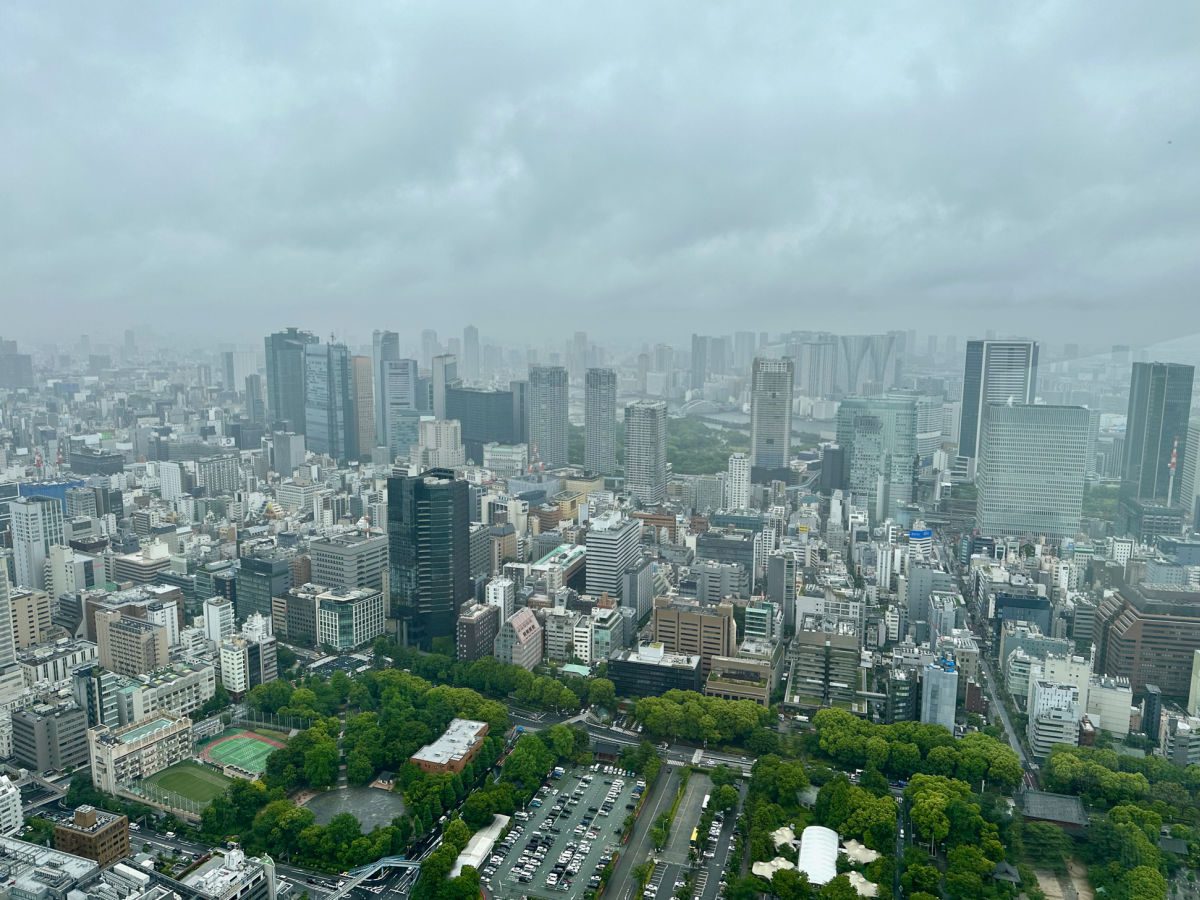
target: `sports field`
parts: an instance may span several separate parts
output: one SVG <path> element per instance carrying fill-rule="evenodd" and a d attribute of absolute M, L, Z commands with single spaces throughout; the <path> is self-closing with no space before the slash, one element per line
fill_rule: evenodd
<path fill-rule="evenodd" d="M 257 775 L 265 770 L 267 759 L 273 751 L 285 745 L 283 741 L 249 730 L 237 728 L 231 728 L 224 731 L 205 746 L 201 752 L 202 757 L 223 766 L 233 765 L 243 770 Z"/>
<path fill-rule="evenodd" d="M 183 761 L 144 779 L 144 783 L 175 793 L 199 803 L 206 803 L 223 793 L 233 780 L 212 769 L 191 761 Z"/>

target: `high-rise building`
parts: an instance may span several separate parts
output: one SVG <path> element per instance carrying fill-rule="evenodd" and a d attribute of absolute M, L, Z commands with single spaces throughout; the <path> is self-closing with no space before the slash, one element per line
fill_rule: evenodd
<path fill-rule="evenodd" d="M 436 330 L 430 329 L 424 329 L 421 335 L 421 367 L 426 370 L 431 370 L 433 358 L 441 353 L 442 349 L 438 337 Z"/>
<path fill-rule="evenodd" d="M 710 604 L 664 596 L 655 598 L 653 609 L 653 634 L 655 642 L 661 643 L 667 652 L 700 656 L 702 673 L 707 677 L 714 657 L 733 657 L 737 650 L 737 627 L 731 602 Z"/>
<path fill-rule="evenodd" d="M 498 607 L 490 604 L 470 604 L 463 607 L 457 621 L 457 636 L 456 643 L 457 659 L 468 661 L 491 655 L 494 651 L 495 640 L 500 624 L 500 611 Z"/>
<path fill-rule="evenodd" d="M 255 424 L 266 424 L 267 417 L 262 376 L 257 373 L 252 373 L 245 376 L 244 387 L 246 398 L 245 404 L 247 420 Z"/>
<path fill-rule="evenodd" d="M 453 354 L 443 354 L 433 358 L 431 376 L 433 410 L 434 416 L 439 419 L 446 419 L 446 396 L 447 388 L 459 384 L 457 360 Z"/>
<path fill-rule="evenodd" d="M 745 453 L 734 453 L 729 457 L 725 485 L 724 507 L 731 510 L 744 509 L 749 507 L 751 487 L 751 468 L 750 459 Z"/>
<path fill-rule="evenodd" d="M 1182 488 L 1179 465 L 1186 460 L 1189 418 L 1195 367 L 1179 363 L 1133 363 L 1126 426 L 1119 517 L 1119 526 L 1125 531 L 1134 517 L 1133 506 L 1172 506 L 1180 501 Z"/>
<path fill-rule="evenodd" d="M 751 391 L 751 466 L 766 469 L 786 469 L 790 461 L 790 446 L 794 376 L 794 362 L 790 359 L 754 358 L 752 368 Z"/>
<path fill-rule="evenodd" d="M 712 339 L 706 336 L 693 334 L 691 348 L 691 376 L 690 385 L 693 391 L 700 391 L 703 387 L 709 371 L 709 346 Z"/>
<path fill-rule="evenodd" d="M 955 723 L 957 696 L 958 672 L 953 662 L 944 660 L 937 664 L 931 664 L 922 669 L 921 674 L 922 683 L 920 721 L 927 724 L 939 724 L 953 732 Z"/>
<path fill-rule="evenodd" d="M 318 341 L 315 335 L 291 327 L 284 331 L 271 334 L 265 338 L 267 395 L 268 412 L 273 423 L 286 423 L 283 430 L 290 430 L 301 433 L 305 433 L 305 347 Z"/>
<path fill-rule="evenodd" d="M 585 467 L 590 471 L 606 475 L 615 474 L 617 468 L 616 437 L 616 404 L 617 382 L 616 374 L 612 369 L 600 368 L 589 368 L 585 375 Z"/>
<path fill-rule="evenodd" d="M 873 522 L 881 522 L 894 513 L 897 507 L 912 502 L 917 461 L 916 438 L 916 405 L 912 399 L 890 398 L 846 398 L 839 407 L 837 422 L 837 442 L 846 452 L 849 488 L 861 504 L 867 508 Z"/>
<path fill-rule="evenodd" d="M 375 437 L 373 446 L 386 445 L 385 392 L 385 376 L 384 361 L 400 360 L 399 336 L 396 332 L 375 330 L 372 337 L 373 394 L 375 407 L 374 420 Z M 415 361 L 413 361 L 414 374 L 413 381 L 415 381 Z"/>
<path fill-rule="evenodd" d="M 95 619 L 99 662 L 103 667 L 120 674 L 135 676 L 154 671 L 169 663 L 167 629 L 146 620 L 126 616 L 117 610 L 97 610 Z"/>
<path fill-rule="evenodd" d="M 333 590 L 320 594 L 317 598 L 317 639 L 319 644 L 333 647 L 340 652 L 362 646 L 382 635 L 386 626 L 385 603 L 382 593 L 375 589 L 356 589 L 347 590 Z"/>
<path fill-rule="evenodd" d="M 464 328 L 463 337 L 463 370 L 462 374 L 464 378 L 471 381 L 478 380 L 481 374 L 480 367 L 480 353 L 479 330 L 473 325 L 469 325 Z"/>
<path fill-rule="evenodd" d="M 349 351 L 344 344 L 327 344 L 313 343 L 305 346 L 305 432 L 308 449 L 316 453 L 324 453 L 339 461 L 359 457 L 355 419 L 356 406 L 352 395 Z"/>
<path fill-rule="evenodd" d="M 464 465 L 466 460 L 461 434 L 461 423 L 456 420 L 443 420 L 424 418 L 419 423 L 419 442 L 412 455 L 412 461 L 419 471 L 430 468 L 452 469 Z"/>
<path fill-rule="evenodd" d="M 626 518 L 616 511 L 611 511 L 592 520 L 585 537 L 586 555 L 586 583 L 587 593 L 597 596 L 606 593 L 613 597 L 620 597 L 622 589 L 622 575 L 640 556 L 642 523 L 639 519 Z"/>
<path fill-rule="evenodd" d="M 483 460 L 483 445 L 494 442 L 503 445 L 525 444 L 526 427 L 525 382 L 512 382 L 509 390 L 489 390 L 459 386 L 447 388 L 447 418 L 460 422 L 464 449 L 469 460 L 479 463 Z"/>
<path fill-rule="evenodd" d="M 377 439 L 381 446 L 388 446 L 390 459 L 407 458 L 418 439 L 418 424 L 421 416 L 418 400 L 419 380 L 416 359 L 383 359 L 379 364 L 380 394 L 377 406 L 377 414 L 380 418 L 380 430 Z"/>
<path fill-rule="evenodd" d="M 296 554 L 291 548 L 267 548 L 255 551 L 241 558 L 236 577 L 236 591 L 235 608 L 238 620 L 243 620 L 256 613 L 265 616 L 271 616 L 272 598 L 284 594 L 293 584 L 292 562 Z"/>
<path fill-rule="evenodd" d="M 1188 433 L 1185 451 L 1182 455 L 1182 476 L 1178 495 L 1180 506 L 1185 510 L 1185 522 L 1193 528 L 1197 522 L 1200 511 L 1200 422 L 1189 421 Z"/>
<path fill-rule="evenodd" d="M 369 457 L 371 448 L 375 447 L 375 415 L 372 359 L 366 356 L 352 356 L 350 360 L 351 394 L 353 417 L 354 441 L 360 457 Z"/>
<path fill-rule="evenodd" d="M 1038 343 L 1030 340 L 976 340 L 968 342 L 964 374 L 959 443 L 959 456 L 979 457 L 982 420 L 986 404 L 996 403 L 1033 404 L 1036 398 L 1038 357 Z"/>
<path fill-rule="evenodd" d="M 987 404 L 983 411 L 977 480 L 977 525 L 983 536 L 1041 536 L 1059 538 L 1075 536 L 1080 526 L 1090 416 L 1087 408 L 1066 406 Z"/>
<path fill-rule="evenodd" d="M 625 485 L 627 492 L 643 506 L 652 507 L 665 502 L 667 483 L 667 405 L 661 401 L 640 400 L 625 408 Z"/>
<path fill-rule="evenodd" d="M 20 497 L 9 504 L 11 523 L 16 585 L 40 590 L 45 588 L 45 564 L 51 546 L 65 543 L 63 527 L 63 505 L 59 499 L 39 495 L 30 497 Z"/>
<path fill-rule="evenodd" d="M 214 497 L 233 493 L 241 489 L 242 485 L 240 458 L 237 454 L 224 454 L 196 461 L 196 485 L 203 487 L 207 496 Z"/>
<path fill-rule="evenodd" d="M 400 619 L 401 637 L 403 642 L 429 648 L 436 639 L 454 639 L 459 608 L 470 598 L 469 488 L 466 482 L 454 478 L 453 471 L 432 469 L 415 476 L 389 477 L 387 506 L 391 607 L 392 615 Z"/>
<path fill-rule="evenodd" d="M 531 366 L 529 370 L 529 439 L 542 463 L 550 470 L 568 465 L 568 434 L 569 430 L 568 407 L 568 377 L 566 368 L 558 366 Z"/>

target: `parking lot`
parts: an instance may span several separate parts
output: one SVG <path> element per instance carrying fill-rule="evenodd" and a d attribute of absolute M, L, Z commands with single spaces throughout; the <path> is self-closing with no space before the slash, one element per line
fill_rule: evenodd
<path fill-rule="evenodd" d="M 551 778 L 535 797 L 526 812 L 518 813 L 508 837 L 498 843 L 483 870 L 486 890 L 495 898 L 513 898 L 525 896 L 578 898 L 598 885 L 598 874 L 612 858 L 618 848 L 622 824 L 636 802 L 639 778 L 605 763 L 589 767 L 574 767 L 558 778 Z"/>

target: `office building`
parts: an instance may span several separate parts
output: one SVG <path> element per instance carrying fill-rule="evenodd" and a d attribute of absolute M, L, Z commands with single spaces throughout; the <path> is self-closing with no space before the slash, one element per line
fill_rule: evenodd
<path fill-rule="evenodd" d="M 724 505 L 726 509 L 735 510 L 747 509 L 750 502 L 751 480 L 751 465 L 749 456 L 742 453 L 734 453 L 729 457 L 725 482 Z"/>
<path fill-rule="evenodd" d="M 667 652 L 691 656 L 696 654 L 702 658 L 702 674 L 707 678 L 714 656 L 732 657 L 737 651 L 737 630 L 732 603 L 707 604 L 675 597 L 661 596 L 654 600 L 652 624 L 654 641 L 662 644 Z"/>
<path fill-rule="evenodd" d="M 844 449 L 847 459 L 847 484 L 857 504 L 866 507 L 873 523 L 881 522 L 912 501 L 917 468 L 916 427 L 916 404 L 911 398 L 859 398 L 844 399 L 839 407 L 837 421 L 837 444 Z"/>
<path fill-rule="evenodd" d="M 789 651 L 791 662 L 791 675 L 787 682 L 785 703 L 807 709 L 830 707 L 855 709 L 860 681 L 860 637 L 850 622 L 831 623 L 822 621 L 814 616 L 807 616 L 797 622 L 797 630 Z"/>
<path fill-rule="evenodd" d="M 340 652 L 361 647 L 384 634 L 386 617 L 385 604 L 382 592 L 377 589 L 329 590 L 317 597 L 317 639 L 319 645 L 331 647 Z"/>
<path fill-rule="evenodd" d="M 771 554 L 767 561 L 767 597 L 776 608 L 782 611 L 782 630 L 784 639 L 789 638 L 795 633 L 796 618 L 796 597 L 798 562 L 796 551 L 788 550 L 780 550 Z"/>
<path fill-rule="evenodd" d="M 1079 530 L 1085 477 L 1089 422 L 1089 411 L 1082 407 L 1035 405 L 986 405 L 980 432 L 977 484 L 977 527 L 984 536 L 1043 536 L 1049 538 L 1074 537 Z"/>
<path fill-rule="evenodd" d="M 115 793 L 120 786 L 141 780 L 190 757 L 193 750 L 190 718 L 164 715 L 115 729 L 102 724 L 87 730 L 87 747 L 90 758 L 93 784 L 97 789 L 109 793 Z"/>
<path fill-rule="evenodd" d="M 456 357 L 452 354 L 441 354 L 433 358 L 431 367 L 432 409 L 435 419 L 447 419 L 446 406 L 447 388 L 459 384 Z"/>
<path fill-rule="evenodd" d="M 920 722 L 928 724 L 939 724 L 953 732 L 955 723 L 958 682 L 958 672 L 953 662 L 942 659 L 939 663 L 931 664 L 921 669 L 921 701 Z"/>
<path fill-rule="evenodd" d="M 98 871 L 97 863 L 91 860 L 11 837 L 0 837 L 0 865 L 4 868 L 6 880 L 12 896 L 42 900 L 64 900 L 68 897 L 76 898 L 96 889 L 94 881 Z M 140 900 L 166 900 L 165 897 L 147 894 Z M 86 883 L 87 889 L 81 889 Z"/>
<path fill-rule="evenodd" d="M 19 589 L 9 590 L 8 606 L 11 614 L 11 633 L 15 649 L 20 650 L 40 642 L 52 626 L 52 599 L 46 591 Z"/>
<path fill-rule="evenodd" d="M 617 470 L 616 431 L 616 410 L 617 376 L 611 368 L 592 368 L 587 370 L 585 380 L 585 467 L 588 471 L 612 476 Z M 628 410 L 625 418 L 628 424 Z"/>
<path fill-rule="evenodd" d="M 1026 405 L 1035 403 L 1037 389 L 1038 345 L 1036 341 L 1020 340 L 974 340 L 967 343 L 959 437 L 959 456 L 976 458 L 979 454 L 984 410 L 988 404 L 1001 404 Z"/>
<path fill-rule="evenodd" d="M 458 615 L 456 642 L 457 659 L 471 661 L 490 655 L 494 652 L 495 640 L 499 630 L 500 618 L 500 606 L 490 604 L 466 604 Z"/>
<path fill-rule="evenodd" d="M 45 691 L 59 689 L 70 684 L 72 673 L 78 668 L 92 663 L 97 657 L 97 646 L 90 641 L 75 639 L 61 639 L 52 644 L 33 647 L 20 654 L 18 660 L 25 686 Z"/>
<path fill-rule="evenodd" d="M 704 683 L 701 671 L 701 657 L 697 655 L 687 655 L 668 652 L 662 643 L 644 643 L 633 649 L 622 650 L 610 656 L 608 662 L 608 677 L 613 681 L 618 697 L 660 696 L 670 690 L 701 692 Z"/>
<path fill-rule="evenodd" d="M 271 433 L 272 470 L 285 478 L 290 478 L 295 471 L 305 462 L 307 449 L 304 435 L 291 432 L 284 432 L 279 431 Z"/>
<path fill-rule="evenodd" d="M 1164 507 L 1169 508 L 1179 503 L 1183 489 L 1180 465 L 1187 460 L 1187 438 L 1195 367 L 1171 363 L 1133 363 L 1125 434 L 1118 528 L 1121 533 L 1133 533 L 1132 520 L 1138 517 L 1137 508 Z"/>
<path fill-rule="evenodd" d="M 529 466 L 528 446 L 524 444 L 507 445 L 494 442 L 489 442 L 482 445 L 482 466 L 489 470 L 498 478 L 506 479 L 520 476 L 527 474 Z"/>
<path fill-rule="evenodd" d="M 385 385 L 386 377 L 384 363 L 400 359 L 399 336 L 396 332 L 375 330 L 372 335 L 373 397 L 374 401 L 375 445 L 386 445 L 386 425 L 385 402 L 386 390 Z M 416 362 L 412 361 L 413 375 L 411 382 L 415 387 L 416 369 Z M 415 396 L 412 405 L 415 407 Z"/>
<path fill-rule="evenodd" d="M 97 809 L 89 805 L 76 807 L 71 821 L 56 821 L 53 841 L 56 850 L 93 860 L 104 869 L 130 855 L 129 822 L 127 817 Z"/>
<path fill-rule="evenodd" d="M 356 411 L 357 407 L 352 394 L 350 356 L 346 345 L 313 343 L 305 346 L 305 434 L 307 448 L 315 453 L 327 455 L 339 462 L 358 458 Z"/>
<path fill-rule="evenodd" d="M 16 586 L 41 590 L 45 588 L 45 564 L 51 546 L 65 543 L 63 527 L 63 503 L 56 498 L 38 495 L 18 498 L 9 504 Z"/>
<path fill-rule="evenodd" d="M 444 732 L 435 742 L 423 746 L 410 757 L 410 762 L 426 773 L 437 774 L 459 774 L 477 756 L 483 745 L 489 730 L 489 725 L 485 722 L 453 718 Z"/>
<path fill-rule="evenodd" d="M 532 610 L 523 606 L 501 624 L 495 640 L 494 655 L 502 662 L 512 665 L 516 665 L 531 671 L 543 660 L 543 629 Z"/>
<path fill-rule="evenodd" d="M 625 486 L 628 493 L 643 507 L 655 507 L 665 501 L 668 477 L 667 464 L 667 407 L 663 401 L 640 400 L 625 408 Z"/>
<path fill-rule="evenodd" d="M 400 616 L 401 640 L 429 649 L 435 639 L 455 639 L 458 609 L 470 598 L 469 488 L 466 482 L 455 479 L 452 471 L 432 469 L 417 476 L 397 476 L 388 479 L 388 533 L 391 604 L 392 614 Z"/>
<path fill-rule="evenodd" d="M 20 765 L 37 772 L 63 771 L 87 765 L 88 745 L 87 739 L 88 721 L 86 712 L 73 704 L 68 703 L 57 706 L 41 704 L 13 711 L 11 715 L 13 759 Z"/>
<path fill-rule="evenodd" d="M 247 624 L 247 630 L 240 634 L 235 634 L 221 641 L 217 648 L 217 655 L 221 684 L 235 701 L 240 701 L 256 686 L 274 681 L 278 676 L 277 642 L 274 636 L 263 629 L 251 630 Z M 178 714 L 185 714 L 185 710 L 178 710 Z"/>
<path fill-rule="evenodd" d="M 490 390 L 457 386 L 447 388 L 446 410 L 447 418 L 460 422 L 462 439 L 467 458 L 478 464 L 483 458 L 483 448 L 485 444 L 513 445 L 527 443 L 526 382 L 510 382 L 510 390 Z"/>
<path fill-rule="evenodd" d="M 312 648 L 317 646 L 317 598 L 326 591 L 326 587 L 318 584 L 307 583 L 290 589 L 283 595 L 273 599 L 272 614 L 272 631 L 279 639 L 291 644 Z"/>
<path fill-rule="evenodd" d="M 119 610 L 106 609 L 95 612 L 98 656 L 101 665 L 119 674 L 136 675 L 153 671 L 169 663 L 169 646 L 166 628 L 146 620 L 124 615 Z"/>
<path fill-rule="evenodd" d="M 313 539 L 309 544 L 308 554 L 310 558 L 312 581 L 332 589 L 345 590 L 364 588 L 383 591 L 388 558 L 388 540 L 386 534 L 354 531 Z"/>
<path fill-rule="evenodd" d="M 463 351 L 463 367 L 462 376 L 466 379 L 471 381 L 478 380 L 481 376 L 479 330 L 473 325 L 469 325 L 464 328 L 462 345 Z"/>
<path fill-rule="evenodd" d="M 794 362 L 790 359 L 754 358 L 751 381 L 751 463 L 753 467 L 769 470 L 783 470 L 789 467 L 793 391 L 794 387 Z"/>
<path fill-rule="evenodd" d="M 244 380 L 245 403 L 246 415 L 248 421 L 253 424 L 262 425 L 268 424 L 263 378 L 260 374 L 256 373 L 247 374 Z"/>
<path fill-rule="evenodd" d="M 196 461 L 196 485 L 205 489 L 205 494 L 211 497 L 231 494 L 242 489 L 242 481 L 239 457 L 235 454 L 224 454 L 217 456 Z"/>
<path fill-rule="evenodd" d="M 456 420 L 443 420 L 424 418 L 419 422 L 418 443 L 412 454 L 412 463 L 420 471 L 430 468 L 451 469 L 463 466 L 467 461 L 461 437 L 461 424 Z"/>
<path fill-rule="evenodd" d="M 416 359 L 385 358 L 379 362 L 379 396 L 377 400 L 377 413 L 380 431 L 376 439 L 380 446 L 387 446 L 390 459 L 407 459 L 418 439 L 418 427 L 421 415 L 418 393 L 420 386 Z"/>
<path fill-rule="evenodd" d="M 554 469 L 568 465 L 568 376 L 565 368 L 557 366 L 530 366 L 528 395 L 529 409 L 529 442 L 531 446 L 531 457 L 535 455 L 547 469 Z"/>
<path fill-rule="evenodd" d="M 515 610 L 515 601 L 516 585 L 512 579 L 505 577 L 495 577 L 488 581 L 485 591 L 486 604 L 499 608 L 500 621 L 505 621 L 510 618 Z"/>
<path fill-rule="evenodd" d="M 607 593 L 611 597 L 619 597 L 622 589 L 622 575 L 641 555 L 642 524 L 640 520 L 626 518 L 616 511 L 611 511 L 592 520 L 585 536 L 586 557 L 585 566 L 587 593 L 597 596 Z"/>
<path fill-rule="evenodd" d="M 1036 759 L 1043 760 L 1049 756 L 1052 747 L 1058 744 L 1078 745 L 1081 712 L 1079 689 L 1075 684 L 1059 684 L 1051 681 L 1037 680 L 1030 687 L 1027 732 L 1031 755 Z"/>
<path fill-rule="evenodd" d="M 267 546 L 250 549 L 247 555 L 242 556 L 236 576 L 236 593 L 235 608 L 238 620 L 244 620 L 255 613 L 270 617 L 272 607 L 271 598 L 284 594 L 292 585 L 292 564 L 296 554 L 292 548 Z"/>
<path fill-rule="evenodd" d="M 356 448 L 358 457 L 369 458 L 371 449 L 375 446 L 375 416 L 373 367 L 371 357 L 357 355 L 350 358 L 350 369 L 352 416 L 354 430 L 353 443 Z"/>
<path fill-rule="evenodd" d="M 269 335 L 265 338 L 267 395 L 268 413 L 272 422 L 284 426 L 279 430 L 288 430 L 302 434 L 306 432 L 305 409 L 305 347 L 318 341 L 315 335 L 292 328 Z"/>
<path fill-rule="evenodd" d="M 1094 622 L 1097 639 L 1096 670 L 1110 676 L 1127 678 L 1135 695 L 1139 694 L 1156 684 L 1163 695 L 1183 701 L 1189 695 L 1194 649 L 1200 645 L 1200 593 L 1186 588 L 1144 584 L 1105 593 L 1097 608 Z"/>
<path fill-rule="evenodd" d="M 854 335 L 836 336 L 836 366 L 834 374 L 835 390 L 840 396 L 877 394 L 895 387 L 899 378 L 904 335 L 898 331 L 884 334 Z"/>
<path fill-rule="evenodd" d="M 233 603 L 226 597 L 214 596 L 205 600 L 203 606 L 203 612 L 205 635 L 208 640 L 216 644 L 233 634 L 235 630 L 235 615 Z"/>

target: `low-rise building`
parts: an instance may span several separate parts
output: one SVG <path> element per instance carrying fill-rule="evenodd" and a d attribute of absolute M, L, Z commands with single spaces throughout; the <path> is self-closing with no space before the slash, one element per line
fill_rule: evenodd
<path fill-rule="evenodd" d="M 662 643 L 640 644 L 636 649 L 622 650 L 610 656 L 608 662 L 608 678 L 613 681 L 618 696 L 625 697 L 657 696 L 674 689 L 699 692 L 703 685 L 700 656 L 669 653 Z"/>
<path fill-rule="evenodd" d="M 502 624 L 495 640 L 494 654 L 500 661 L 513 665 L 518 665 L 531 671 L 542 661 L 543 647 L 543 629 L 532 610 L 528 608 L 521 608 Z"/>
<path fill-rule="evenodd" d="M 22 800 L 20 791 L 7 775 L 0 775 L 0 835 L 10 836 L 21 830 L 24 822 Z"/>
<path fill-rule="evenodd" d="M 58 850 L 95 861 L 104 869 L 130 854 L 129 823 L 126 816 L 104 811 L 89 805 L 83 805 L 75 809 L 72 820 L 68 822 L 57 821 L 54 831 L 54 846 Z"/>
<path fill-rule="evenodd" d="M 269 856 L 247 857 L 240 848 L 233 847 L 223 852 L 216 852 L 205 862 L 183 878 L 183 884 L 203 900 L 273 900 L 276 896 L 276 879 L 275 864 Z"/>
<path fill-rule="evenodd" d="M 409 760 L 424 772 L 437 773 L 459 773 L 477 756 L 488 733 L 489 725 L 485 722 L 455 718 L 451 720 L 446 730 L 436 741 L 420 748 Z"/>
<path fill-rule="evenodd" d="M 87 740 L 87 713 L 72 703 L 57 705 L 42 704 L 14 711 L 11 716 L 13 747 L 13 756 L 20 765 L 35 771 L 58 771 L 76 768 L 85 765 L 88 759 Z"/>
<path fill-rule="evenodd" d="M 88 729 L 87 738 L 93 783 L 97 789 L 114 794 L 119 785 L 144 778 L 188 758 L 192 752 L 191 720 L 187 717 L 172 717 L 164 715 L 116 729 L 103 725 Z"/>
<path fill-rule="evenodd" d="M 26 686 L 45 691 L 55 691 L 70 684 L 74 670 L 95 660 L 97 656 L 97 647 L 95 643 L 84 640 L 61 639 L 53 644 L 33 647 L 21 654 L 18 660 Z"/>
<path fill-rule="evenodd" d="M 356 648 L 373 641 L 384 633 L 386 621 L 384 598 L 381 591 L 375 589 L 358 588 L 350 590 L 330 590 L 317 597 L 317 637 L 319 646 L 333 646 L 338 652 Z"/>
<path fill-rule="evenodd" d="M 0 837 L 0 866 L 5 872 L 5 881 L 11 897 L 32 900 L 64 900 L 79 886 L 92 880 L 100 869 L 94 860 L 9 837 Z"/>

